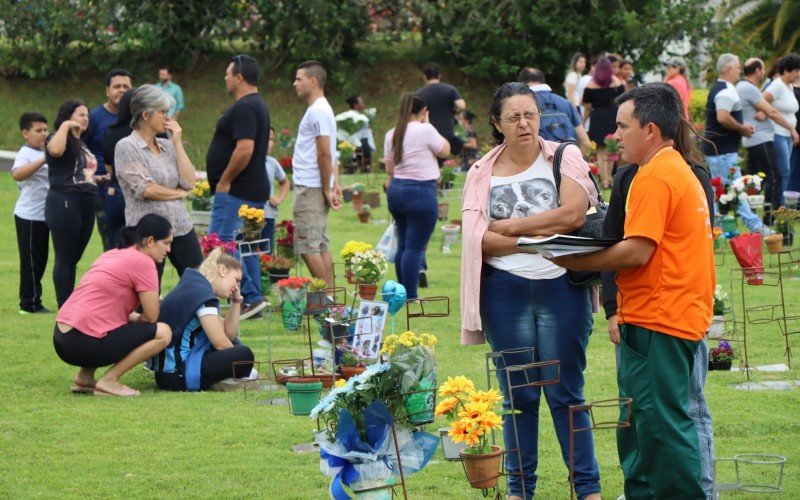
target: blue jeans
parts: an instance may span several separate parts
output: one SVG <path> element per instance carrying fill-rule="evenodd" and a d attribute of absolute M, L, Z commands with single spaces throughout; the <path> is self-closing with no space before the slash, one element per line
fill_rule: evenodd
<path fill-rule="evenodd" d="M 714 445 L 712 420 L 704 391 L 708 368 L 708 348 L 704 338 L 702 339 L 696 351 L 690 382 L 689 407 L 688 412 L 695 424 L 698 434 L 701 468 L 701 485 L 707 497 L 711 500 L 713 488 L 712 466 L 714 457 Z M 620 359 L 620 347 L 616 344 L 615 348 L 617 368 L 619 367 Z"/>
<path fill-rule="evenodd" d="M 226 193 L 218 192 L 214 194 L 211 212 L 211 218 L 209 228 L 209 233 L 216 233 L 222 241 L 234 241 L 238 229 L 242 227 L 243 221 L 237 214 L 242 203 L 252 207 L 263 205 L 258 203 L 234 197 Z M 250 272 L 243 272 L 240 290 L 246 304 L 251 304 L 263 299 L 250 276 Z M 258 259 L 255 255 L 243 258 L 243 268 L 247 269 L 254 264 L 258 270 Z M 238 249 L 234 255 L 240 259 Z M 260 281 L 260 274 L 258 280 Z"/>
<path fill-rule="evenodd" d="M 254 256 L 244 258 L 244 266 L 245 270 L 253 284 L 259 296 L 263 296 L 263 292 L 261 280 L 260 258 Z M 266 225 L 261 232 L 261 239 L 269 239 L 269 254 L 272 255 L 274 250 L 273 246 L 274 244 L 275 219 L 265 218 Z M 266 243 L 259 244 L 259 251 L 266 251 Z"/>
<path fill-rule="evenodd" d="M 788 188 L 787 190 L 792 191 L 800 191 L 800 146 L 798 146 L 793 148 L 790 160 L 790 174 Z"/>
<path fill-rule="evenodd" d="M 549 407 L 565 465 L 569 464 L 569 406 L 585 403 L 583 392 L 586 361 L 585 353 L 592 327 L 591 307 L 588 288 L 570 285 L 566 275 L 551 280 L 528 280 L 483 264 L 480 305 L 483 327 L 493 352 L 533 347 L 535 351 L 507 355 L 495 360 L 498 381 L 504 396 L 504 409 L 510 409 L 508 384 L 503 367 L 550 360 L 560 360 L 560 382 L 541 387 L 516 387 L 529 381 L 552 380 L 556 375 L 556 367 L 551 367 L 512 372 L 514 408 L 521 413 L 504 416 L 503 432 L 505 444 L 509 494 L 532 499 L 537 481 L 539 404 L 542 388 Z M 598 464 L 595 457 L 592 431 L 575 433 L 574 452 L 575 489 L 579 498 L 601 491 Z M 574 414 L 575 428 L 591 427 L 588 411 Z M 509 451 L 517 448 L 518 437 L 520 454 Z M 520 471 L 524 476 L 524 496 Z"/>
<path fill-rule="evenodd" d="M 113 195 L 107 195 L 105 202 L 105 220 L 111 244 L 116 246 L 116 238 L 119 231 L 126 225 L 124 213 L 125 209 L 125 200 L 121 190 L 118 184 L 108 185 L 114 188 L 115 192 Z"/>
<path fill-rule="evenodd" d="M 791 137 L 776 134 L 774 140 L 778 163 L 783 179 L 783 183 L 780 187 L 781 195 L 781 203 L 783 204 L 784 200 L 783 199 L 782 192 L 788 190 L 789 181 L 791 172 L 791 167 L 790 160 L 793 147 Z"/>
<path fill-rule="evenodd" d="M 388 208 L 397 226 L 398 248 L 395 260 L 395 266 L 398 282 L 405 286 L 408 299 L 414 299 L 418 298 L 419 273 L 426 246 L 432 235 L 437 223 L 438 210 L 435 181 L 421 181 L 393 178 L 387 192 Z"/>
<path fill-rule="evenodd" d="M 729 170 L 730 166 L 735 168 L 734 178 L 738 178 L 742 176 L 739 164 L 739 153 L 728 153 L 723 155 L 713 156 L 706 156 L 712 178 L 716 177 L 720 177 L 725 185 L 730 184 Z M 738 214 L 741 216 L 742 220 L 751 232 L 756 232 L 762 230 L 763 224 L 759 217 L 753 212 L 748 203 L 744 202 L 739 202 L 737 210 Z M 715 215 L 719 212 L 716 204 L 714 210 Z"/>

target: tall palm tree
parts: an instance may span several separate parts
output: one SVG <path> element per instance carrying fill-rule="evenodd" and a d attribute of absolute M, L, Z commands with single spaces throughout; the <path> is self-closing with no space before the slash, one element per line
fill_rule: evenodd
<path fill-rule="evenodd" d="M 759 40 L 764 46 L 773 51 L 773 56 L 781 56 L 791 52 L 797 52 L 800 47 L 800 0 L 730 0 L 728 13 L 736 20 L 733 25 L 733 29 L 739 29 L 743 33 L 748 33 L 746 41 Z"/>

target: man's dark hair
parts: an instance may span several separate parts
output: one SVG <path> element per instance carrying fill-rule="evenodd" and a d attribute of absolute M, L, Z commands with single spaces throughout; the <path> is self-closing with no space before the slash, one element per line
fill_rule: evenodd
<path fill-rule="evenodd" d="M 429 62 L 423 66 L 422 70 L 427 80 L 436 79 L 440 78 L 441 73 L 440 72 L 440 66 L 435 63 Z"/>
<path fill-rule="evenodd" d="M 544 71 L 531 67 L 525 67 L 519 72 L 517 81 L 520 83 L 523 83 L 529 86 L 534 83 L 546 83 Z"/>
<path fill-rule="evenodd" d="M 743 67 L 743 72 L 745 76 L 749 76 L 754 74 L 758 70 L 764 68 L 764 64 L 762 60 L 757 59 L 752 62 L 748 64 Z"/>
<path fill-rule="evenodd" d="M 627 66 L 625 65 L 629 65 L 633 68 L 634 64 L 632 60 L 627 59 L 623 59 L 620 64 L 620 67 Z"/>
<path fill-rule="evenodd" d="M 358 94 L 354 94 L 347 98 L 345 102 L 349 105 L 350 109 L 354 109 L 357 104 L 358 100 L 360 96 Z"/>
<path fill-rule="evenodd" d="M 258 86 L 260 68 L 258 62 L 254 57 L 244 54 L 239 54 L 230 60 L 233 64 L 232 71 L 232 75 L 241 75 L 244 81 L 253 86 Z"/>
<path fill-rule="evenodd" d="M 19 123 L 20 131 L 27 130 L 31 129 L 34 123 L 43 123 L 48 124 L 47 120 L 44 115 L 38 112 L 29 111 L 24 113 L 20 116 Z"/>
<path fill-rule="evenodd" d="M 106 86 L 109 87 L 113 78 L 118 76 L 122 76 L 127 77 L 133 80 L 133 76 L 128 70 L 120 68 L 116 68 L 111 70 L 107 74 L 107 81 Z"/>
<path fill-rule="evenodd" d="M 317 81 L 320 88 L 323 89 L 327 79 L 327 73 L 321 62 L 314 60 L 306 61 L 300 64 L 297 69 L 301 69 L 305 70 L 306 74 L 309 78 L 314 77 Z"/>
<path fill-rule="evenodd" d="M 800 55 L 792 53 L 783 57 L 778 64 L 778 73 L 782 75 L 787 72 L 791 72 L 795 70 L 800 69 Z"/>
<path fill-rule="evenodd" d="M 611 53 L 613 54 L 609 54 L 606 56 L 612 64 L 616 62 L 620 62 L 621 61 L 621 57 L 620 57 L 616 54 Z"/>
<path fill-rule="evenodd" d="M 616 98 L 615 103 L 619 106 L 628 101 L 633 101 L 633 108 L 632 116 L 643 126 L 652 122 L 660 129 L 661 134 L 664 139 L 675 139 L 678 133 L 679 126 L 683 118 L 683 106 L 676 89 L 667 83 L 657 82 L 643 85 L 628 91 Z"/>
<path fill-rule="evenodd" d="M 166 70 L 167 72 L 171 74 L 171 68 L 167 65 L 161 65 L 158 67 L 158 71 L 162 70 Z"/>

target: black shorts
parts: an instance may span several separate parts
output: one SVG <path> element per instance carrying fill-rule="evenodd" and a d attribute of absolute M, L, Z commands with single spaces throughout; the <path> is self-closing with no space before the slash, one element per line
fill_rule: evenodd
<path fill-rule="evenodd" d="M 111 331 L 103 338 L 98 338 L 85 334 L 74 328 L 63 334 L 56 325 L 54 329 L 53 343 L 57 354 L 65 362 L 71 365 L 87 368 L 94 368 L 111 365 L 117 363 L 139 346 L 155 338 L 158 326 L 154 323 L 129 323 Z"/>

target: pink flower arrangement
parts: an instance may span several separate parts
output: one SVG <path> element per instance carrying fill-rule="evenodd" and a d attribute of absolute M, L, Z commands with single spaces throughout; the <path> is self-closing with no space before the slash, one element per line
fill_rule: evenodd
<path fill-rule="evenodd" d="M 214 248 L 221 247 L 226 253 L 232 253 L 236 250 L 237 246 L 236 242 L 227 242 L 220 239 L 217 233 L 211 233 L 202 237 L 200 241 L 200 245 L 204 255 L 207 256 Z"/>

